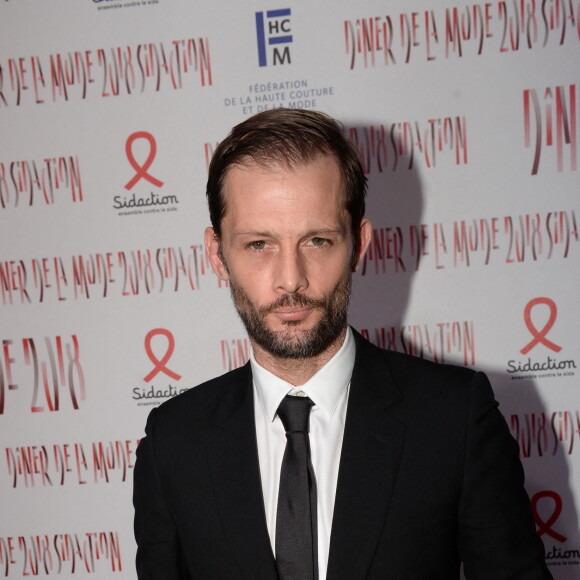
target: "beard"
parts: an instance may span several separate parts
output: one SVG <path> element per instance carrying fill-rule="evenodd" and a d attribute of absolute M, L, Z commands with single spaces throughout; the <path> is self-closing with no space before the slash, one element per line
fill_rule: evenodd
<path fill-rule="evenodd" d="M 347 271 L 326 299 L 312 299 L 300 294 L 287 293 L 275 301 L 265 306 L 257 307 L 251 302 L 245 291 L 230 278 L 230 286 L 233 302 L 250 338 L 266 351 L 276 357 L 288 359 L 297 359 L 314 357 L 330 347 L 340 335 L 346 325 L 348 307 L 351 289 L 351 272 Z M 298 328 L 302 321 L 282 321 L 286 328 L 278 331 L 271 330 L 267 325 L 266 316 L 281 307 L 298 307 L 315 308 L 322 311 L 322 316 L 313 328 L 304 330 Z"/>

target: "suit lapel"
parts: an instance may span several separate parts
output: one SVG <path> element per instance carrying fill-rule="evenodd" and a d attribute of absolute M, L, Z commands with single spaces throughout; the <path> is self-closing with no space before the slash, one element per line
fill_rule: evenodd
<path fill-rule="evenodd" d="M 401 394 L 389 372 L 382 355 L 355 332 L 357 353 L 351 383 L 334 509 L 327 580 L 361 580 L 367 577 L 374 553 L 383 528 L 395 483 L 405 435 L 405 426 L 395 418 L 389 417 L 388 408 L 402 398 Z"/>
<path fill-rule="evenodd" d="M 213 415 L 214 433 L 207 449 L 208 461 L 218 509 L 226 538 L 230 548 L 243 573 L 243 578 L 274 580 L 278 578 L 267 529 L 258 460 L 255 426 L 251 373 L 249 363 L 241 374 L 241 380 L 227 389 L 222 400 Z"/>

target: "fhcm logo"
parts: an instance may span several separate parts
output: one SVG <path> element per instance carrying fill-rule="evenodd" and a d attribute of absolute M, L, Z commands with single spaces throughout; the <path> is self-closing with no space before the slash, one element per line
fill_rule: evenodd
<path fill-rule="evenodd" d="M 291 34 L 290 20 L 291 10 L 290 8 L 255 13 L 259 64 L 260 67 L 268 66 L 270 60 L 273 65 L 291 63 L 290 47 L 288 45 L 293 42 L 293 38 Z M 271 46 L 271 51 L 267 50 Z"/>

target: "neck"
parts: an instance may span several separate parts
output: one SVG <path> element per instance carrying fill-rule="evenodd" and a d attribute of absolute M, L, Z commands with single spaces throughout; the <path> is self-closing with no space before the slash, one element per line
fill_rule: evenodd
<path fill-rule="evenodd" d="M 273 355 L 251 340 L 251 342 L 256 362 L 275 375 L 294 386 L 300 386 L 304 384 L 322 368 L 340 349 L 344 341 L 346 334 L 346 326 L 340 334 L 327 349 L 315 356 L 306 358 L 282 358 Z"/>

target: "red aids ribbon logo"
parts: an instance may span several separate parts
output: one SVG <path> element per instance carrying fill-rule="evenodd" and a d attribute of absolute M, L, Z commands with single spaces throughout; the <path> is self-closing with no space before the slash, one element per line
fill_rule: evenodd
<path fill-rule="evenodd" d="M 171 332 L 165 329 L 159 328 L 149 331 L 145 338 L 145 349 L 148 357 L 154 365 L 154 368 L 142 379 L 146 382 L 151 381 L 156 375 L 162 372 L 175 380 L 180 380 L 182 376 L 168 368 L 166 365 L 170 359 L 174 351 L 175 345 L 175 341 Z M 164 336 L 168 342 L 167 348 L 165 353 L 160 360 L 153 352 L 151 344 L 154 337 L 159 335 Z"/>
<path fill-rule="evenodd" d="M 158 187 L 162 186 L 163 182 L 157 179 L 148 173 L 148 170 L 151 166 L 155 158 L 157 151 L 157 146 L 154 136 L 150 133 L 143 131 L 139 131 L 130 135 L 126 141 L 125 150 L 128 161 L 136 172 L 135 176 L 124 186 L 128 190 L 134 187 L 136 183 L 142 179 L 146 180 Z M 133 153 L 133 145 L 137 139 L 143 139 L 147 141 L 149 145 L 149 152 L 143 165 L 139 165 Z"/>
<path fill-rule="evenodd" d="M 524 320 L 527 327 L 534 338 L 523 348 L 520 350 L 521 354 L 525 355 L 537 345 L 541 343 L 545 346 L 556 352 L 560 351 L 562 348 L 547 338 L 548 333 L 556 321 L 557 315 L 557 308 L 556 304 L 552 299 L 545 297 L 539 297 L 529 301 L 524 310 Z M 549 307 L 549 318 L 545 325 L 538 331 L 531 318 L 531 310 L 541 304 Z"/>
<path fill-rule="evenodd" d="M 562 511 L 563 502 L 559 494 L 554 491 L 548 490 L 547 490 L 536 493 L 531 499 L 531 507 L 536 523 L 538 536 L 545 534 L 547 534 L 556 540 L 562 543 L 566 541 L 568 538 L 555 531 L 552 527 L 559 517 Z M 554 506 L 552 513 L 546 521 L 543 520 L 538 513 L 538 502 L 544 498 L 549 498 L 553 500 Z"/>

